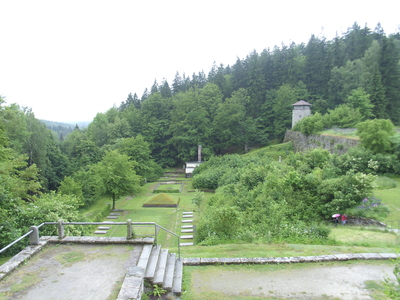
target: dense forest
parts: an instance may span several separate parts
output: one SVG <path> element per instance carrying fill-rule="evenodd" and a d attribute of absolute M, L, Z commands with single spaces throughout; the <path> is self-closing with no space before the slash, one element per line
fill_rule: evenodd
<path fill-rule="evenodd" d="M 203 145 L 203 156 L 206 161 L 214 156 L 234 152 L 245 153 L 251 148 L 282 140 L 286 130 L 291 128 L 292 104 L 302 99 L 312 104 L 313 111 L 317 116 L 334 115 L 339 120 L 361 114 L 357 122 L 375 118 L 389 119 L 396 125 L 400 125 L 400 33 L 386 35 L 379 23 L 374 30 L 355 23 L 347 32 L 330 40 L 312 35 L 306 44 L 281 45 L 258 53 L 254 50 L 246 57 L 226 66 L 214 64 L 208 74 L 201 71 L 191 76 L 177 73 L 172 83 L 154 81 L 153 85 L 139 97 L 131 92 L 120 105 L 97 115 L 87 128 L 81 129 L 77 127 L 67 135 L 58 136 L 54 131 L 47 129 L 44 123 L 35 118 L 33 111 L 14 104 L 7 105 L 0 99 L 0 247 L 17 236 L 32 224 L 37 224 L 47 217 L 74 220 L 80 218 L 76 208 L 90 204 L 103 194 L 118 196 L 120 191 L 107 190 L 99 188 L 107 179 L 102 171 L 111 165 L 129 166 L 134 170 L 131 191 L 138 189 L 143 182 L 156 180 L 162 172 L 162 167 L 175 166 L 197 157 L 197 145 Z M 363 99 L 364 111 L 359 108 L 359 99 Z"/>

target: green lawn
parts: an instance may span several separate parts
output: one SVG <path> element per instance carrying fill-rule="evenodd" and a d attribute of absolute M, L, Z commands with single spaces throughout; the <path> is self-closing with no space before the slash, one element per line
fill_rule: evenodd
<path fill-rule="evenodd" d="M 390 210 L 390 212 L 388 216 L 385 221 L 400 221 L 400 178 L 391 178 L 391 179 L 396 181 L 398 184 L 396 188 L 387 189 L 379 190 L 374 190 L 374 194 L 376 198 L 381 199 L 383 204 L 387 206 Z"/>
<path fill-rule="evenodd" d="M 184 247 L 181 249 L 183 257 L 241 257 L 318 255 L 340 253 L 383 252 L 399 252 L 399 240 L 396 235 L 386 232 L 375 230 L 369 230 L 352 227 L 338 227 L 332 229 L 332 237 L 339 242 L 341 246 L 317 245 L 294 245 L 242 244 L 222 245 L 205 247 L 201 246 Z M 117 220 L 122 222 L 130 219 L 134 222 L 154 222 L 179 235 L 182 223 L 182 211 L 194 211 L 193 223 L 195 226 L 200 216 L 196 206 L 191 203 L 194 193 L 188 191 L 193 191 L 190 178 L 184 184 L 182 193 L 171 193 L 171 196 L 180 198 L 179 208 L 142 208 L 143 203 L 155 196 L 152 192 L 157 183 L 149 183 L 144 186 L 145 190 L 141 193 L 133 197 L 123 197 L 116 202 L 116 208 L 125 210 Z M 395 188 L 380 190 L 374 190 L 375 196 L 383 200 L 383 204 L 390 206 L 391 212 L 386 220 L 400 220 L 400 184 Z M 177 251 L 177 239 L 172 235 L 161 232 L 157 241 L 172 251 Z M 99 211 L 112 201 L 103 197 L 84 213 L 89 215 Z M 126 226 L 113 226 L 105 236 L 126 236 Z M 134 227 L 136 235 L 154 235 L 154 227 Z M 212 193 L 205 193 L 206 199 L 210 197 Z M 400 183 L 400 178 L 395 178 L 396 182 Z"/>
<path fill-rule="evenodd" d="M 141 193 L 132 197 L 125 196 L 116 201 L 116 208 L 124 210 L 119 218 L 115 220 L 104 219 L 104 221 L 114 221 L 123 222 L 130 219 L 134 222 L 154 222 L 175 233 L 181 236 L 182 212 L 187 211 L 194 211 L 193 225 L 195 225 L 199 217 L 196 206 L 190 202 L 195 193 L 189 191 L 193 190 L 190 179 L 184 182 L 184 187 L 181 193 L 172 193 L 168 195 L 174 198 L 180 198 L 180 202 L 178 208 L 165 208 L 141 207 L 146 201 L 157 195 L 152 192 L 158 183 L 149 183 L 144 186 L 144 191 Z M 164 247 L 177 248 L 178 245 L 176 237 L 164 231 L 160 231 L 158 238 L 158 243 L 162 244 Z M 109 203 L 111 203 L 111 199 L 102 198 L 87 210 L 83 211 L 84 215 L 89 217 L 102 209 Z M 126 227 L 121 225 L 113 225 L 105 236 L 126 236 Z M 134 227 L 134 230 L 137 235 L 154 235 L 154 227 Z M 205 193 L 207 198 L 211 196 L 211 193 Z M 160 186 L 165 188 L 165 185 Z"/>

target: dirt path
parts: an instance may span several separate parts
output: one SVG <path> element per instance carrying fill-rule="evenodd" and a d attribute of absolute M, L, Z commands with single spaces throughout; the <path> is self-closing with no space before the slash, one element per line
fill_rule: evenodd
<path fill-rule="evenodd" d="M 372 299 L 365 285 L 365 281 L 382 281 L 386 275 L 394 279 L 391 266 L 386 265 L 360 264 L 337 266 L 308 267 L 304 269 L 288 269 L 258 272 L 249 270 L 235 271 L 220 267 L 208 268 L 206 272 L 200 271 L 193 271 L 191 280 L 194 292 L 198 294 L 200 299 L 206 295 L 202 292 L 211 293 L 216 292 L 227 299 L 231 296 L 235 295 L 259 297 L 263 297 L 271 299 L 305 299 L 366 300 Z"/>
<path fill-rule="evenodd" d="M 16 299 L 31 300 L 81 300 L 98 300 L 115 299 L 125 276 L 128 266 L 137 259 L 133 246 L 123 245 L 62 245 L 58 246 L 49 246 L 30 260 L 27 264 L 19 268 L 4 280 L 0 281 L 0 300 Z"/>

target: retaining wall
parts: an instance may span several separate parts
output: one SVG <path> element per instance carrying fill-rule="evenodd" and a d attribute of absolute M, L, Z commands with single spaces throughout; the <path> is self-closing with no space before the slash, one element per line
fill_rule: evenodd
<path fill-rule="evenodd" d="M 357 140 L 337 137 L 333 136 L 319 135 L 312 135 L 306 136 L 300 132 L 288 130 L 285 134 L 284 142 L 292 142 L 293 146 L 295 152 L 300 152 L 317 148 L 322 148 L 334 153 L 342 154 L 347 152 L 349 148 L 357 146 L 360 142 Z"/>

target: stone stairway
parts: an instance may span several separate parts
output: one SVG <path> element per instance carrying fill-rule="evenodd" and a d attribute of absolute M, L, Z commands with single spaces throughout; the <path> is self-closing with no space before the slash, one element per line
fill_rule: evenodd
<path fill-rule="evenodd" d="M 177 257 L 176 253 L 169 253 L 168 249 L 162 249 L 160 245 L 144 245 L 136 267 L 130 268 L 127 273 L 118 296 L 117 300 L 122 300 L 141 299 L 141 295 L 143 291 L 143 287 L 144 281 L 161 286 L 162 288 L 179 296 L 182 291 L 182 282 L 183 260 Z"/>
<path fill-rule="evenodd" d="M 192 226 L 193 220 L 193 212 L 183 212 L 182 215 L 182 223 L 185 224 L 181 226 L 181 233 L 186 234 L 179 237 L 184 240 L 186 241 L 181 243 L 180 242 L 180 246 L 192 246 L 193 244 L 193 237 L 194 239 L 193 232 L 193 224 Z"/>

